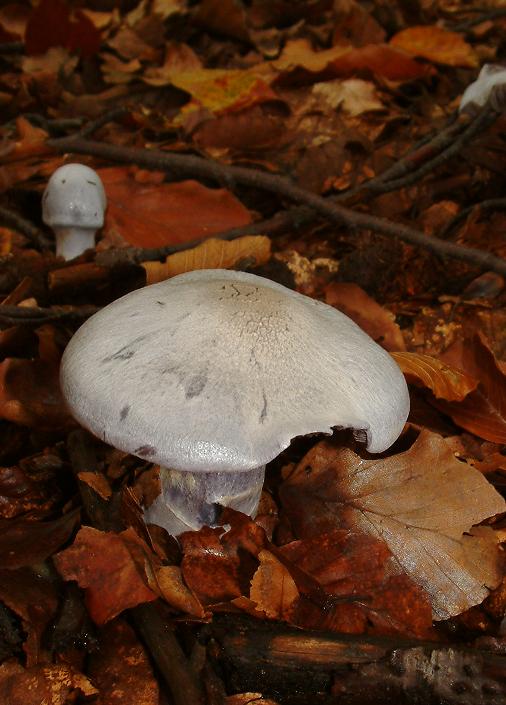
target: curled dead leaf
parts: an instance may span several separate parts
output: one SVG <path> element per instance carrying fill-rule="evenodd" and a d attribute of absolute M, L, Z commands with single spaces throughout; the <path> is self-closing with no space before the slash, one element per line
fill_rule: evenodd
<path fill-rule="evenodd" d="M 182 273 L 202 269 L 220 268 L 227 269 L 240 269 L 246 267 L 259 266 L 269 261 L 271 252 L 271 243 L 269 238 L 265 236 L 245 236 L 235 240 L 227 241 L 214 238 L 210 238 L 194 248 L 170 255 L 166 259 L 164 263 L 156 262 L 143 262 L 142 265 L 146 272 L 146 284 L 153 284 Z"/>
<path fill-rule="evenodd" d="M 65 580 L 76 580 L 80 586 L 86 590 L 86 604 L 91 617 L 98 624 L 104 624 L 112 619 L 125 609 L 156 599 L 157 595 L 147 586 L 147 578 L 140 571 L 129 550 L 129 534 L 128 530 L 119 534 L 101 531 L 85 526 L 80 529 L 72 546 L 54 556 L 54 561 L 58 571 Z"/>
<path fill-rule="evenodd" d="M 269 618 L 276 619 L 289 620 L 295 605 L 299 597 L 299 592 L 295 583 L 287 568 L 268 550 L 262 550 L 258 555 L 260 564 L 251 581 L 250 598 L 256 605 L 256 609 L 262 611 Z"/>
<path fill-rule="evenodd" d="M 478 380 L 459 369 L 447 364 L 435 356 L 409 352 L 391 352 L 392 355 L 409 382 L 430 389 L 436 398 L 452 401 L 461 401 L 478 386 Z"/>

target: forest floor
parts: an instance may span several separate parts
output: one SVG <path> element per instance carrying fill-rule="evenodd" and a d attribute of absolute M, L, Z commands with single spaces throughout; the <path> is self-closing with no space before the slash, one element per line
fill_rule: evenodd
<path fill-rule="evenodd" d="M 501 704 L 506 696 L 506 586 L 502 545 L 506 539 L 506 196 L 505 44 L 506 8 L 501 2 L 406 1 L 165 0 L 72 2 L 23 0 L 0 6 L 0 556 L 0 701 L 6 705 L 87 703 L 107 705 L 188 705 L 420 703 Z M 159 493 L 158 467 L 95 439 L 70 416 L 59 387 L 59 362 L 68 341 L 84 320 L 125 293 L 203 267 L 249 271 L 324 302 L 348 315 L 395 359 L 409 383 L 412 410 L 403 433 L 391 448 L 375 457 L 348 431 L 298 438 L 269 465 L 257 518 L 224 508 L 218 527 L 186 532 L 177 541 L 161 528 L 144 522 L 143 511 Z M 108 207 L 95 247 L 69 262 L 55 255 L 54 233 L 42 221 L 41 197 L 53 170 L 72 161 L 95 169 L 104 184 Z M 460 109 L 462 96 L 486 63 L 500 66 L 480 75 L 475 101 Z"/>

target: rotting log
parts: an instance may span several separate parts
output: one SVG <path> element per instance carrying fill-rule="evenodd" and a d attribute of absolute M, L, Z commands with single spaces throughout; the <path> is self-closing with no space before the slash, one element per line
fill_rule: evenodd
<path fill-rule="evenodd" d="M 202 636 L 208 638 L 208 652 L 211 660 L 224 679 L 229 693 L 250 691 L 259 692 L 283 705 L 409 705 L 503 705 L 506 701 L 506 643 L 503 652 L 437 642 L 405 640 L 394 637 L 371 637 L 297 630 L 280 624 L 242 618 L 235 615 L 215 615 L 213 621 L 203 632 Z"/>

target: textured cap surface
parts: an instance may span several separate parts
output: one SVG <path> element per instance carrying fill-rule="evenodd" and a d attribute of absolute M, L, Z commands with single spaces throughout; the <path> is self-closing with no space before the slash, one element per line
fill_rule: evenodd
<path fill-rule="evenodd" d="M 52 175 L 48 182 L 42 198 L 43 221 L 51 227 L 64 227 L 99 228 L 103 226 L 106 204 L 106 197 L 103 185 L 98 175 L 93 169 L 81 164 L 67 164 L 57 169 Z"/>
<path fill-rule="evenodd" d="M 126 295 L 90 318 L 72 338 L 63 356 L 61 378 L 63 392 L 73 413 L 80 423 L 111 445 L 151 461 L 180 470 L 245 470 L 264 465 L 288 446 L 293 437 L 314 432 L 330 432 L 334 426 L 366 430 L 369 451 L 382 452 L 395 441 L 403 428 L 410 405 L 405 379 L 393 359 L 345 315 L 327 305 L 294 292 L 278 284 L 252 274 L 223 270 L 203 270 L 184 274 Z"/>

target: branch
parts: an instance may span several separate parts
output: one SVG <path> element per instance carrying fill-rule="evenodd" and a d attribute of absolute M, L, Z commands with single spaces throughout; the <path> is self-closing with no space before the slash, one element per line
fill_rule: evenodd
<path fill-rule="evenodd" d="M 97 312 L 99 308 L 93 305 L 75 306 L 56 306 L 48 308 L 38 307 L 28 307 L 13 305 L 6 305 L 0 304 L 0 324 L 15 325 L 33 325 L 37 326 L 47 322 L 60 321 L 80 321 L 84 320 Z"/>
<path fill-rule="evenodd" d="M 240 184 L 254 188 L 267 191 L 286 198 L 293 202 L 306 205 L 327 218 L 341 225 L 369 230 L 385 235 L 396 237 L 408 243 L 428 249 L 441 257 L 445 256 L 464 261 L 485 270 L 491 270 L 506 276 L 506 261 L 487 252 L 440 240 L 415 229 L 378 217 L 345 208 L 295 185 L 286 178 L 242 167 L 224 165 L 196 156 L 114 145 L 77 137 L 49 139 L 47 145 L 59 152 L 71 152 L 93 155 L 111 161 L 136 164 L 149 169 L 167 171 L 173 176 L 189 176 L 202 180 L 213 180 L 229 186 Z"/>
<path fill-rule="evenodd" d="M 30 222 L 15 212 L 3 206 L 0 206 L 0 222 L 26 236 L 34 246 L 35 245 L 42 250 L 51 250 L 52 244 L 42 231 Z"/>

